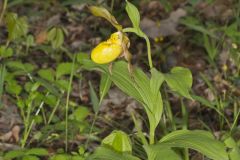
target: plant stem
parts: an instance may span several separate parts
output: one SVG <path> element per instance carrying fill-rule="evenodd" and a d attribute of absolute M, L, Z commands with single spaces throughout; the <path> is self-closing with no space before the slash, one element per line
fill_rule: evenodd
<path fill-rule="evenodd" d="M 168 119 L 169 119 L 173 130 L 177 130 L 176 125 L 174 121 L 172 110 L 170 104 L 168 95 L 167 90 L 165 85 L 163 87 L 164 91 L 163 89 L 164 94 L 165 98 L 164 96 L 165 101 L 164 102 L 166 110 L 166 115 Z M 166 125 L 168 124 L 164 124 L 165 126 L 166 127 L 162 129 L 166 130 L 163 132 L 167 133 L 166 128 L 167 128 Z"/>
<path fill-rule="evenodd" d="M 0 25 L 1 23 L 6 10 L 7 6 L 8 0 L 4 0 L 2 11 L 0 17 Z"/>
<path fill-rule="evenodd" d="M 60 97 L 57 101 L 56 105 L 54 107 L 53 111 L 52 111 L 47 123 L 48 124 L 50 124 L 55 113 L 60 103 L 60 99 L 61 99 Z"/>
<path fill-rule="evenodd" d="M 92 134 L 93 128 L 96 122 L 98 116 L 99 110 L 96 112 L 95 112 L 93 121 L 91 125 L 90 130 L 88 134 L 90 136 Z M 98 109 L 102 103 L 103 99 L 105 95 L 103 94 L 101 94 L 100 99 L 98 103 Z M 90 138 L 88 137 L 85 144 L 85 147 L 87 150 L 89 142 Z M 110 79 L 111 78 L 108 78 L 108 82 Z M 106 85 L 104 88 L 105 91 L 106 87 Z"/>
<path fill-rule="evenodd" d="M 90 128 L 90 130 L 88 134 L 90 136 L 92 134 L 93 128 L 96 122 L 96 120 L 98 116 L 98 112 L 99 114 L 98 110 L 94 115 L 94 118 Z M 89 137 L 88 137 L 85 144 L 85 148 L 88 148 L 89 140 L 90 140 Z M 99 104 L 98 109 L 101 104 L 104 97 L 102 96 L 101 95 L 99 103 L 98 106 Z"/>
<path fill-rule="evenodd" d="M 23 140 L 21 146 L 23 148 L 24 148 L 27 140 L 32 129 L 33 125 L 35 121 L 34 119 L 32 120 L 30 125 L 28 126 L 30 119 L 30 115 L 32 106 L 32 102 L 31 105 L 30 104 L 27 112 L 27 118 L 26 116 L 24 124 L 26 128 L 24 131 Z M 44 104 L 44 102 L 43 100 L 40 104 L 39 108 L 38 109 L 35 114 L 35 116 L 37 116 L 42 108 Z M 49 92 L 47 92 L 46 96 L 48 96 Z"/>
<path fill-rule="evenodd" d="M 90 128 L 89 134 L 88 135 L 90 136 L 93 130 L 93 128 L 95 124 L 97 118 L 98 112 L 94 114 L 94 118 Z M 89 137 L 88 137 L 85 144 L 85 148 L 88 148 L 89 142 L 90 138 L 89 140 Z"/>
<path fill-rule="evenodd" d="M 188 127 L 188 113 L 186 109 L 186 107 L 183 101 L 183 98 L 181 98 L 181 108 L 182 112 L 183 124 L 182 129 L 187 129 Z M 189 151 L 186 147 L 184 150 L 184 160 L 189 160 Z"/>
<path fill-rule="evenodd" d="M 65 150 L 67 153 L 68 147 L 68 116 L 69 102 L 70 94 L 72 83 L 74 71 L 75 65 L 76 54 L 74 54 L 72 66 L 70 77 L 68 88 L 67 92 L 67 96 L 65 110 Z"/>
<path fill-rule="evenodd" d="M 149 39 L 145 34 L 144 38 L 146 42 L 147 46 L 148 60 L 150 69 L 154 68 L 153 67 L 152 59 L 151 54 L 151 47 Z"/>
<path fill-rule="evenodd" d="M 140 31 L 135 28 L 125 28 L 124 27 L 123 32 L 130 32 L 134 33 L 140 37 L 144 38 L 146 42 L 147 47 L 148 61 L 150 69 L 154 68 L 153 67 L 151 52 L 151 46 L 150 41 L 146 34 L 144 33 L 140 30 Z"/>
<path fill-rule="evenodd" d="M 239 118 L 240 116 L 240 108 L 239 110 L 236 102 L 234 105 L 234 120 L 232 125 L 230 129 L 230 134 L 232 134 L 232 132 L 236 126 Z"/>
<path fill-rule="evenodd" d="M 155 129 L 150 126 L 150 132 L 149 137 L 150 135 L 149 140 L 150 145 L 151 144 L 154 144 L 155 134 Z"/>

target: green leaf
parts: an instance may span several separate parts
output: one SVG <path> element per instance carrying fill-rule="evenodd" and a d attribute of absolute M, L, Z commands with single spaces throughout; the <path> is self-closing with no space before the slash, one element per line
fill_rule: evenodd
<path fill-rule="evenodd" d="M 224 28 L 224 33 L 230 38 L 234 40 L 232 41 L 238 42 L 240 35 L 238 28 L 238 24 L 235 20 L 234 22 L 226 27 L 225 25 Z"/>
<path fill-rule="evenodd" d="M 230 160 L 239 160 L 240 158 L 240 149 L 237 144 L 232 137 L 228 137 L 228 138 L 224 140 L 224 142 L 227 148 L 228 146 L 229 150 L 229 154 Z"/>
<path fill-rule="evenodd" d="M 207 52 L 209 57 L 210 57 L 211 60 L 214 60 L 218 52 L 218 48 L 215 41 L 213 40 L 215 39 L 210 39 L 210 37 L 205 34 L 203 36 L 204 46 Z"/>
<path fill-rule="evenodd" d="M 50 69 L 42 69 L 38 71 L 38 75 L 42 78 L 51 82 L 55 81 L 54 80 L 54 76 L 55 74 L 54 70 L 49 68 Z"/>
<path fill-rule="evenodd" d="M 110 22 L 117 30 L 122 30 L 122 26 L 118 23 L 114 16 L 109 13 L 109 11 L 102 7 L 92 6 L 90 6 L 89 9 L 91 13 L 95 16 L 101 17 L 104 18 Z"/>
<path fill-rule="evenodd" d="M 224 144 L 219 141 L 214 139 L 214 138 L 210 132 L 197 130 L 193 131 L 185 130 L 180 130 L 170 133 L 162 138 L 159 142 L 160 145 L 164 145 L 168 147 L 172 147 L 189 148 L 197 151 L 201 153 L 214 160 L 228 160 L 228 155 L 225 148 Z"/>
<path fill-rule="evenodd" d="M 58 154 L 53 156 L 49 159 L 52 160 L 70 160 L 71 158 L 71 156 L 66 154 Z"/>
<path fill-rule="evenodd" d="M 138 9 L 131 3 L 127 1 L 126 0 L 127 5 L 126 3 L 126 8 L 125 8 L 130 19 L 133 25 L 133 28 L 124 28 L 124 30 L 122 31 L 127 32 L 132 32 L 143 38 L 147 39 L 147 37 L 142 31 L 140 28 L 140 15 Z"/>
<path fill-rule="evenodd" d="M 48 39 L 51 43 L 52 47 L 55 49 L 59 48 L 63 45 L 64 39 L 64 33 L 62 29 L 58 27 L 53 27 L 48 33 Z"/>
<path fill-rule="evenodd" d="M 150 124 L 150 131 L 152 135 L 155 131 L 155 127 L 156 128 L 161 118 L 163 109 L 163 103 L 160 91 L 160 88 L 164 80 L 164 76 L 158 71 L 154 68 L 152 68 L 151 71 L 150 88 L 150 100 L 151 102 L 147 105 L 152 107 L 150 107 L 150 113 L 146 113 L 149 114 L 150 114 L 149 119 L 151 121 Z"/>
<path fill-rule="evenodd" d="M 190 90 L 192 85 L 192 75 L 190 70 L 186 68 L 180 67 L 173 67 L 175 68 L 171 69 L 171 73 L 169 74 L 164 74 L 165 79 L 169 87 L 174 91 L 187 98 L 192 99 L 191 95 L 189 93 Z"/>
<path fill-rule="evenodd" d="M 25 150 L 15 150 L 7 152 L 4 156 L 4 159 L 8 160 L 9 159 L 13 159 L 19 157 L 23 157 L 21 156 L 25 155 Z"/>
<path fill-rule="evenodd" d="M 26 43 L 27 47 L 33 46 L 35 43 L 34 44 L 34 39 L 33 35 L 28 35 L 27 38 Z"/>
<path fill-rule="evenodd" d="M 69 82 L 68 81 L 63 79 L 60 79 L 56 81 L 56 86 L 60 87 L 58 88 L 63 90 L 66 91 L 68 90 L 68 86 Z"/>
<path fill-rule="evenodd" d="M 7 62 L 6 66 L 9 68 L 17 70 L 21 70 L 25 71 L 25 69 L 24 64 L 20 61 L 11 61 Z"/>
<path fill-rule="evenodd" d="M 225 115 L 215 106 L 215 103 L 208 100 L 202 97 L 195 95 L 191 95 L 191 97 L 195 100 L 199 102 L 205 106 L 210 108 L 214 110 L 221 116 L 225 119 L 226 119 Z"/>
<path fill-rule="evenodd" d="M 84 160 L 86 159 L 80 156 L 72 156 L 72 159 L 70 160 Z"/>
<path fill-rule="evenodd" d="M 150 88 L 150 80 L 144 72 L 138 68 L 134 68 L 134 71 L 131 76 L 128 70 L 127 63 L 125 62 L 117 62 L 116 64 L 115 62 L 112 72 L 112 80 L 114 83 L 116 85 L 124 92 L 129 95 L 133 97 L 141 103 L 144 107 L 147 113 L 149 120 L 151 130 L 154 131 L 161 118 L 162 112 L 162 106 L 163 108 L 161 94 L 159 93 L 153 93 Z"/>
<path fill-rule="evenodd" d="M 55 88 L 57 87 L 51 83 L 50 83 L 47 81 L 41 78 L 35 77 L 33 77 L 34 80 L 39 83 L 44 87 L 50 92 L 56 96 L 60 97 L 61 95 L 58 89 L 59 88 Z"/>
<path fill-rule="evenodd" d="M 22 160 L 39 160 L 39 158 L 35 156 L 29 155 L 27 155 L 23 157 Z"/>
<path fill-rule="evenodd" d="M 12 82 L 8 82 L 5 89 L 6 89 L 7 92 L 13 95 L 19 95 L 21 93 L 22 89 L 21 85 L 17 84 L 17 82 L 15 81 L 10 81 Z"/>
<path fill-rule="evenodd" d="M 13 55 L 13 51 L 12 48 L 8 48 L 5 46 L 0 46 L 0 59 L 3 58 L 7 58 L 12 56 Z"/>
<path fill-rule="evenodd" d="M 193 17 L 187 16 L 187 17 L 180 20 L 180 22 L 183 26 L 184 25 L 190 29 L 200 32 L 204 34 L 206 34 L 212 37 L 216 38 L 217 37 L 213 34 L 215 33 L 213 33 L 208 30 L 203 26 L 200 24 L 199 20 Z"/>
<path fill-rule="evenodd" d="M 7 62 L 6 66 L 11 69 L 17 71 L 22 71 L 24 74 L 32 72 L 36 67 L 35 65 L 28 63 L 23 63 L 20 61 L 10 61 L 8 62 Z"/>
<path fill-rule="evenodd" d="M 107 146 L 110 147 L 116 151 L 121 152 L 127 152 L 131 153 L 132 151 L 132 147 L 131 142 L 127 134 L 121 131 L 113 131 L 112 133 L 102 140 L 102 144 Z"/>
<path fill-rule="evenodd" d="M 77 58 L 77 62 L 82 63 L 85 59 L 89 59 L 89 54 L 80 52 L 81 53 L 77 53 L 77 57 L 75 58 Z"/>
<path fill-rule="evenodd" d="M 134 98 L 142 104 L 146 111 L 149 119 L 150 127 L 153 133 L 161 118 L 163 105 L 161 96 L 160 92 L 156 94 L 155 90 L 159 90 L 159 88 L 152 91 L 150 85 L 150 80 L 144 72 L 140 69 L 136 67 L 131 75 L 128 70 L 128 66 L 127 62 L 119 61 L 113 64 L 112 74 L 110 73 L 107 65 L 99 65 L 94 63 L 90 60 L 85 59 L 82 63 L 84 68 L 90 70 L 94 69 L 99 70 L 110 76 L 113 83 L 125 93 L 130 96 Z M 158 82 L 158 87 L 160 83 Z"/>
<path fill-rule="evenodd" d="M 144 146 L 144 148 L 147 154 L 148 158 L 148 160 L 182 160 L 182 157 L 178 154 L 172 149 L 169 147 L 158 145 L 153 145 L 147 146 L 148 145 Z"/>
<path fill-rule="evenodd" d="M 54 107 L 56 105 L 57 101 L 57 97 L 51 94 L 47 95 L 44 97 L 44 102 L 51 107 Z"/>
<path fill-rule="evenodd" d="M 100 87 L 99 92 L 100 90 L 100 103 L 101 103 L 103 99 L 108 92 L 111 86 L 112 82 L 110 76 L 106 74 L 102 74 L 101 76 Z"/>
<path fill-rule="evenodd" d="M 30 63 L 24 63 L 24 68 L 27 73 L 31 73 L 36 67 L 36 66 Z"/>
<path fill-rule="evenodd" d="M 159 93 L 160 86 L 161 86 L 164 80 L 164 75 L 163 75 L 158 71 L 154 68 L 152 68 L 151 71 L 151 76 L 152 74 L 150 81 L 150 88 L 153 94 L 156 95 L 158 93 Z"/>
<path fill-rule="evenodd" d="M 89 112 L 88 108 L 80 106 L 81 107 L 79 107 L 75 110 L 74 111 L 73 116 L 74 114 L 74 119 L 76 119 L 76 120 L 81 122 L 82 121 L 90 114 L 90 110 Z"/>
<path fill-rule="evenodd" d="M 109 148 L 105 147 L 100 147 L 95 150 L 94 154 L 88 157 L 87 160 L 140 160 L 140 159 L 127 153 L 120 153 L 113 150 Z"/>
<path fill-rule="evenodd" d="M 68 62 L 66 63 L 62 63 L 58 64 L 56 71 L 56 77 L 58 80 L 61 76 L 66 75 L 70 75 L 72 71 L 72 66 L 73 64 Z M 76 68 L 76 66 L 74 69 L 75 72 Z"/>
<path fill-rule="evenodd" d="M 28 151 L 24 154 L 27 155 L 31 155 L 44 156 L 48 155 L 48 151 L 46 149 L 42 148 L 34 148 L 27 150 Z"/>
<path fill-rule="evenodd" d="M 133 25 L 133 26 L 135 29 L 139 29 L 140 21 L 140 15 L 138 9 L 131 3 L 127 1 L 126 0 L 127 5 L 126 3 L 126 10 L 129 17 Z"/>
<path fill-rule="evenodd" d="M 95 114 L 98 113 L 100 105 L 99 102 L 99 100 L 95 91 L 90 81 L 89 82 L 90 90 L 90 94 L 91 100 Z"/>
<path fill-rule="evenodd" d="M 113 66 L 111 78 L 115 85 L 116 85 L 124 92 L 134 98 L 138 101 L 142 103 L 143 103 L 143 99 L 140 93 L 139 92 L 138 88 L 142 86 L 137 85 L 136 83 L 131 76 L 135 77 L 135 74 L 133 75 L 130 74 L 128 70 L 127 64 L 124 62 L 118 62 L 113 65 Z M 142 76 L 144 82 L 148 81 L 146 76 L 144 74 L 143 77 Z M 136 68 L 135 68 L 135 73 L 140 69 Z M 138 77 L 138 78 L 142 79 L 139 77 Z M 108 71 L 107 73 L 109 74 Z"/>
<path fill-rule="evenodd" d="M 20 17 L 20 19 L 16 13 L 7 13 L 6 16 L 5 20 L 7 25 L 8 34 L 8 38 L 9 40 L 13 40 L 18 38 L 22 36 L 27 34 L 28 30 L 28 25 L 27 21 L 25 17 Z"/>

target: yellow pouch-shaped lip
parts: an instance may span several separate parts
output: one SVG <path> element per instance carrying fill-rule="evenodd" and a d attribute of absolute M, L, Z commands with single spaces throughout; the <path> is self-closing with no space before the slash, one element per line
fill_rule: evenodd
<path fill-rule="evenodd" d="M 122 52 L 122 46 L 116 43 L 112 43 L 111 41 L 105 41 L 103 42 L 102 42 L 93 49 L 91 55 L 91 59 L 96 63 L 101 64 L 105 64 L 109 63 L 113 61 L 117 58 L 119 57 Z"/>

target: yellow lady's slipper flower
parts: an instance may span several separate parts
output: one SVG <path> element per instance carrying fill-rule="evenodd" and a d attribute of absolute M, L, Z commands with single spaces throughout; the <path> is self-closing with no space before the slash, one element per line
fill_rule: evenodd
<path fill-rule="evenodd" d="M 92 51 L 91 55 L 91 59 L 96 63 L 100 64 L 104 64 L 109 63 L 113 61 L 118 57 L 119 57 L 122 52 L 122 47 L 120 45 L 106 41 L 104 41 L 95 47 Z"/>
<path fill-rule="evenodd" d="M 130 47 L 129 46 L 129 39 L 120 32 L 114 32 L 107 41 L 102 42 L 93 49 L 91 53 L 91 58 L 95 63 L 102 64 L 106 64 L 111 62 L 118 58 L 124 51 L 124 46 Z"/>

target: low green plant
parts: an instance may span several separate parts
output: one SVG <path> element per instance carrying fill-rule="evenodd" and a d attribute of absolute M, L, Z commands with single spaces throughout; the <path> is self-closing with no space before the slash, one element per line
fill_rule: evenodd
<path fill-rule="evenodd" d="M 116 20 L 106 9 L 99 7 L 94 7 L 94 11 L 90 6 L 91 11 L 96 16 L 102 17 L 109 21 L 118 31 L 123 33 L 132 32 L 146 40 L 148 54 L 148 58 L 151 76 L 146 75 L 140 68 L 134 67 L 132 71 L 129 72 L 128 63 L 122 61 L 114 62 L 111 70 L 109 70 L 108 65 L 97 64 L 88 59 L 83 59 L 81 63 L 84 68 L 88 70 L 99 70 L 103 75 L 107 75 L 113 83 L 125 93 L 135 99 L 143 106 L 148 118 L 149 126 L 149 133 L 146 137 L 142 130 L 138 129 L 136 134 L 141 141 L 142 147 L 145 151 L 147 156 L 143 159 L 155 160 L 154 159 L 170 160 L 189 159 L 188 154 L 188 150 L 182 150 L 183 148 L 196 150 L 211 159 L 218 160 L 228 160 L 229 158 L 226 148 L 222 142 L 218 140 L 216 140 L 210 132 L 201 130 L 193 130 L 193 131 L 185 129 L 174 131 L 162 137 L 161 139 L 157 140 L 155 135 L 156 129 L 160 122 L 163 111 L 163 102 L 160 90 L 161 87 L 165 82 L 171 90 L 177 93 L 181 96 L 192 100 L 192 98 L 189 92 L 192 85 L 192 76 L 189 69 L 181 67 L 173 67 L 170 73 L 162 73 L 155 68 L 152 63 L 150 42 L 148 38 L 141 30 L 139 26 L 140 20 L 140 16 L 136 7 L 126 0 L 126 10 L 133 25 L 133 27 L 127 28 L 123 28 Z M 102 145 L 89 157 L 86 159 L 125 160 L 136 160 L 140 159 L 132 151 L 132 144 L 127 134 L 122 131 L 114 131 L 102 141 Z M 134 119 L 136 125 L 136 118 L 135 120 Z"/>
<path fill-rule="evenodd" d="M 0 15 L 0 23 L 4 20 L 8 34 L 5 42 L 0 45 L 0 68 L 0 100 L 4 92 L 9 95 L 20 111 L 24 127 L 23 133 L 20 144 L 22 149 L 7 152 L 2 156 L 6 159 L 39 159 L 47 156 L 52 160 L 66 159 L 81 160 L 138 160 L 142 159 L 155 160 L 189 160 L 189 149 L 198 151 L 209 159 L 218 160 L 240 160 L 239 140 L 234 138 L 238 130 L 237 126 L 240 114 L 238 101 L 234 102 L 233 124 L 231 124 L 224 113 L 225 107 L 224 99 L 220 96 L 208 80 L 202 76 L 204 80 L 214 93 L 217 98 L 215 103 L 191 94 L 191 88 L 193 81 L 192 75 L 189 69 L 182 67 L 173 67 L 169 73 L 163 73 L 153 66 L 150 40 L 140 27 L 140 15 L 137 8 L 131 3 L 126 1 L 126 11 L 132 23 L 132 27 L 125 28 L 117 22 L 115 17 L 102 7 L 90 6 L 91 12 L 96 16 L 104 18 L 112 24 L 120 35 L 135 34 L 146 41 L 147 54 L 148 58 L 149 72 L 145 73 L 141 68 L 131 65 L 130 51 L 125 54 L 127 62 L 120 60 L 115 62 L 111 65 L 105 64 L 96 64 L 84 54 L 80 53 L 72 55 L 64 46 L 64 38 L 67 33 L 63 27 L 57 26 L 50 26 L 46 31 L 47 38 L 43 44 L 38 45 L 32 35 L 28 34 L 29 26 L 26 18 L 12 12 L 7 12 L 8 0 L 4 0 L 3 9 Z M 115 130 L 101 141 L 101 145 L 95 149 L 92 154 L 88 150 L 91 139 L 96 138 L 93 134 L 101 105 L 109 90 L 112 85 L 116 85 L 119 89 L 139 102 L 145 110 L 148 120 L 148 134 L 140 128 L 136 116 L 132 112 L 132 118 L 137 132 L 128 134 L 120 130 Z M 217 112 L 219 116 L 219 125 L 223 134 L 218 140 L 210 131 L 198 130 L 188 130 L 188 115 L 184 101 L 185 97 L 190 100 L 194 99 Z M 74 78 L 81 79 L 78 72 L 78 68 L 101 72 L 101 78 L 98 94 L 89 80 L 91 102 L 94 112 L 92 125 L 85 119 L 90 115 L 90 110 L 84 106 L 80 106 L 70 99 L 70 95 Z M 209 57 L 211 63 L 216 60 L 219 42 L 213 33 L 197 23 L 193 17 L 187 17 L 182 24 L 201 33 L 202 40 Z M 39 69 L 37 65 L 19 60 L 33 50 L 40 50 L 49 55 L 57 61 L 56 66 Z M 182 122 L 180 127 L 176 125 L 176 120 L 173 115 L 166 90 L 167 86 L 173 94 L 178 94 L 181 100 Z M 42 148 L 27 149 L 33 141 L 41 147 L 43 143 L 64 139 L 65 149 L 60 149 L 50 157 L 47 150 Z M 85 144 L 80 145 L 78 151 L 69 153 L 69 143 L 71 136 L 80 133 L 87 136 Z M 225 34 L 233 40 L 234 44 L 239 42 L 239 35 L 237 31 L 237 25 L 234 23 L 224 29 Z M 238 64 L 239 58 L 238 48 L 231 49 L 236 64 Z M 10 7 L 23 3 L 32 4 L 32 0 L 24 2 L 20 1 L 10 1 Z M 167 11 L 173 10 L 169 1 L 161 0 Z M 63 5 L 70 5 L 80 2 L 73 0 L 59 2 Z M 61 62 L 62 54 L 53 53 L 65 53 L 70 60 L 69 62 Z M 166 118 L 170 123 L 171 127 L 167 129 Z M 223 131 L 226 123 L 230 131 Z M 50 6 L 50 1 L 46 1 L 46 5 Z M 41 131 L 36 132 L 35 126 Z M 93 4 L 95 1 L 87 1 Z M 194 0 L 189 2 L 195 4 Z M 113 9 L 114 0 L 111 7 Z M 19 82 L 19 78 L 24 79 Z"/>
<path fill-rule="evenodd" d="M 48 151 L 46 149 L 42 148 L 30 148 L 32 149 L 28 149 L 14 150 L 9 152 L 5 154 L 3 158 L 4 158 L 4 160 L 20 159 L 25 160 L 39 160 L 41 156 L 42 157 L 46 156 L 48 155 Z"/>

